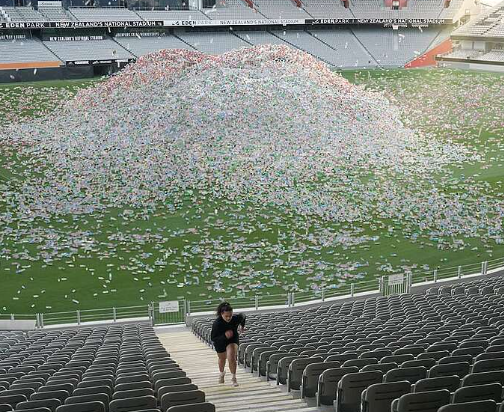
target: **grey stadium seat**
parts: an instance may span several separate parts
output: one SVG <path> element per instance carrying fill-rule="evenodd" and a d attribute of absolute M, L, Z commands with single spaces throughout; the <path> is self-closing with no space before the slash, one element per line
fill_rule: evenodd
<path fill-rule="evenodd" d="M 1 396 L 20 395 L 22 395 L 28 398 L 33 394 L 36 392 L 33 388 L 19 388 L 17 389 L 9 389 L 1 392 Z"/>
<path fill-rule="evenodd" d="M 504 386 L 504 371 L 491 371 L 485 372 L 473 373 L 469 374 L 463 378 L 462 382 L 462 386 L 475 386 L 484 384 L 495 383 L 499 383 Z"/>
<path fill-rule="evenodd" d="M 351 359 L 346 361 L 341 365 L 344 367 L 356 366 L 360 369 L 367 365 L 376 364 L 378 364 L 378 359 L 374 358 L 363 358 L 359 359 Z"/>
<path fill-rule="evenodd" d="M 367 371 L 371 371 L 375 370 L 380 371 L 384 374 L 386 373 L 390 370 L 394 369 L 398 367 L 397 363 L 391 362 L 387 362 L 389 363 L 385 363 L 371 364 L 367 365 L 360 369 L 364 372 Z"/>
<path fill-rule="evenodd" d="M 75 389 L 72 395 L 73 396 L 93 395 L 94 394 L 106 394 L 110 399 L 112 396 L 112 388 L 111 388 L 107 386 L 96 386 L 92 387 L 87 387 L 79 388 Z"/>
<path fill-rule="evenodd" d="M 98 393 L 96 394 L 82 395 L 76 396 L 72 396 L 67 398 L 64 403 L 65 405 L 81 403 L 96 402 L 96 401 L 100 402 L 104 404 L 108 411 L 108 406 L 110 401 L 110 397 L 104 393 Z"/>
<path fill-rule="evenodd" d="M 131 411 L 134 412 L 161 412 L 160 409 L 156 408 L 152 408 L 150 409 L 146 409 Z"/>
<path fill-rule="evenodd" d="M 153 396 L 143 396 L 145 397 L 123 399 L 113 400 L 109 405 L 109 412 L 125 412 L 136 411 L 144 409 L 149 409 L 156 408 L 157 404 L 157 399 Z"/>
<path fill-rule="evenodd" d="M 412 384 L 416 383 L 418 380 L 423 379 L 427 377 L 427 369 L 422 366 L 418 366 L 420 367 L 402 368 L 392 369 L 385 374 L 384 379 L 385 383 L 391 382 L 395 382 L 407 380 Z"/>
<path fill-rule="evenodd" d="M 434 359 L 430 358 L 426 358 L 424 359 L 419 359 L 411 360 L 403 362 L 400 366 L 402 368 L 406 368 L 422 366 L 428 369 L 429 369 L 435 365 L 436 365 L 436 361 Z"/>
<path fill-rule="evenodd" d="M 393 355 L 399 355 L 410 354 L 414 356 L 417 356 L 425 352 L 425 348 L 421 346 L 420 346 L 412 345 L 414 346 L 400 348 L 394 351 Z"/>
<path fill-rule="evenodd" d="M 412 392 L 424 392 L 445 389 L 450 390 L 448 391 L 453 392 L 459 388 L 461 384 L 460 378 L 456 376 L 441 376 L 443 377 L 428 378 L 422 379 L 416 382 L 413 386 Z"/>
<path fill-rule="evenodd" d="M 320 375 L 326 370 L 329 369 L 339 368 L 341 366 L 339 362 L 321 362 L 319 363 L 314 363 L 310 364 L 305 368 L 302 376 L 301 388 L 301 397 L 315 397 L 318 387 L 318 383 Z"/>
<path fill-rule="evenodd" d="M 271 348 L 259 348 L 253 351 L 252 358 L 251 368 L 251 372 L 258 371 L 260 376 L 265 376 L 266 363 L 270 356 L 275 353 L 280 351 Z M 262 371 L 262 375 L 261 374 Z"/>
<path fill-rule="evenodd" d="M 206 402 L 201 402 L 203 403 L 192 404 L 173 406 L 168 409 L 167 412 L 215 412 L 215 407 L 212 403 Z"/>
<path fill-rule="evenodd" d="M 290 363 L 294 360 L 300 358 L 299 355 L 292 355 L 290 356 L 284 357 L 279 360 L 277 364 L 276 380 L 277 384 L 286 384 L 287 382 L 287 376 Z"/>
<path fill-rule="evenodd" d="M 142 375 L 126 376 L 122 376 L 117 378 L 115 382 L 115 384 L 128 383 L 136 382 L 147 381 L 149 380 L 149 376 L 145 374 L 146 375 L 140 374 Z M 158 375 L 159 379 L 163 379 L 162 375 L 168 374 L 172 375 L 173 373 L 173 376 L 166 376 L 166 378 L 185 376 L 185 372 L 161 372 L 154 375 L 153 378 L 154 380 Z"/>
<path fill-rule="evenodd" d="M 394 404 L 393 409 L 398 412 L 437 412 L 440 407 L 449 404 L 450 400 L 450 392 L 447 390 L 437 390 L 439 391 L 422 392 L 412 393 L 401 396 Z"/>
<path fill-rule="evenodd" d="M 417 359 L 433 359 L 437 361 L 438 360 L 445 357 L 450 355 L 450 352 L 446 350 L 439 350 L 441 351 L 436 351 L 426 352 L 422 353 L 417 356 Z"/>
<path fill-rule="evenodd" d="M 205 393 L 200 390 L 195 390 L 193 391 L 173 392 L 165 394 L 161 399 L 161 411 L 166 412 L 170 407 L 175 406 L 189 404 L 201 403 L 205 402 Z"/>
<path fill-rule="evenodd" d="M 482 353 L 484 353 L 484 348 L 480 346 L 468 346 L 466 347 L 460 347 L 452 352 L 452 356 L 470 355 L 474 358 L 476 356 Z"/>
<path fill-rule="evenodd" d="M 183 371 L 175 370 L 166 371 L 158 372 L 153 375 L 152 380 L 155 384 L 158 380 L 165 379 L 177 378 L 186 376 L 186 373 Z M 122 383 L 138 382 L 141 381 L 149 380 L 149 376 L 143 376 L 142 378 L 138 377 L 130 377 L 118 378 L 116 381 L 116 385 Z"/>
<path fill-rule="evenodd" d="M 111 388 L 111 389 L 115 386 L 112 379 L 95 379 L 91 380 L 81 381 L 77 386 L 76 390 L 80 388 L 98 387 L 107 386 Z"/>
<path fill-rule="evenodd" d="M 61 401 L 57 399 L 47 399 L 43 400 L 38 400 L 22 402 L 18 404 L 17 403 L 16 410 L 22 410 L 36 408 L 44 407 L 49 409 L 49 410 L 53 412 L 55 411 L 57 407 L 61 405 Z"/>
<path fill-rule="evenodd" d="M 495 412 L 497 409 L 497 405 L 495 401 L 489 400 L 483 401 L 467 402 L 463 403 L 446 405 L 440 408 L 437 412 Z"/>
<path fill-rule="evenodd" d="M 157 393 L 161 387 L 166 386 L 182 385 L 189 384 L 191 383 L 191 379 L 187 377 L 178 377 L 180 378 L 163 379 L 156 381 L 156 383 L 154 387 L 154 391 Z"/>
<path fill-rule="evenodd" d="M 410 360 L 414 360 L 414 356 L 412 354 L 406 353 L 405 354 L 399 355 L 395 355 L 387 356 L 381 359 L 380 363 L 392 363 L 402 364 L 402 363 Z"/>
<path fill-rule="evenodd" d="M 289 352 L 284 352 L 280 351 L 279 353 L 272 354 L 266 362 L 266 372 L 265 370 L 266 379 L 269 380 L 275 378 L 277 373 L 278 365 L 279 361 L 284 357 L 289 356 L 293 356 L 293 354 Z"/>
<path fill-rule="evenodd" d="M 55 385 L 43 386 L 39 388 L 37 392 L 50 392 L 58 390 L 62 390 L 66 391 L 70 396 L 74 390 L 74 386 L 70 383 L 65 383 L 67 384 L 59 384 Z"/>
<path fill-rule="evenodd" d="M 19 395 L 2 395 L 2 392 L 0 392 L 0 405 L 2 404 L 6 404 L 12 406 L 10 407 L 14 407 L 19 403 L 25 401 L 27 401 L 27 397 L 23 395 L 17 394 Z"/>
<path fill-rule="evenodd" d="M 434 366 L 429 370 L 428 377 L 453 376 L 457 376 L 460 378 L 462 378 L 468 374 L 470 369 L 470 364 L 466 362 L 458 362 L 460 363 L 455 363 L 439 364 Z"/>
<path fill-rule="evenodd" d="M 137 389 L 152 388 L 152 385 L 150 381 L 141 381 L 143 382 L 139 382 L 125 383 L 119 384 L 114 387 L 114 391 L 123 391 Z"/>
<path fill-rule="evenodd" d="M 183 384 L 185 385 L 180 385 L 164 386 L 160 388 L 157 395 L 158 399 L 161 399 L 163 395 L 167 393 L 176 392 L 191 391 L 198 390 L 198 386 L 194 384 Z"/>
<path fill-rule="evenodd" d="M 504 352 L 495 352 L 487 351 L 484 353 L 479 354 L 475 357 L 475 361 L 483 360 L 500 359 L 504 358 Z"/>
<path fill-rule="evenodd" d="M 473 356 L 466 354 L 467 355 L 462 355 L 454 356 L 452 355 L 439 359 L 438 363 L 441 364 L 453 363 L 466 362 L 470 364 L 472 363 Z"/>
<path fill-rule="evenodd" d="M 333 405 L 336 396 L 338 384 L 343 376 L 349 373 L 356 373 L 360 370 L 356 367 L 347 367 L 345 368 L 339 368 L 329 369 L 325 371 L 320 375 L 318 383 L 318 387 L 316 396 L 317 398 L 317 406 L 324 405 Z"/>
<path fill-rule="evenodd" d="M 245 349 L 244 358 L 244 363 L 245 367 L 251 367 L 252 361 L 252 357 L 255 350 L 258 349 L 271 350 L 271 346 L 264 344 L 251 344 Z"/>
<path fill-rule="evenodd" d="M 323 363 L 323 358 L 319 357 L 314 357 L 312 358 L 302 358 L 294 359 L 289 365 L 287 376 L 287 390 L 289 391 L 293 389 L 295 390 L 299 390 L 301 385 L 304 369 L 309 365 L 313 363 Z"/>
<path fill-rule="evenodd" d="M 492 383 L 488 384 L 475 386 L 468 386 L 462 387 L 455 391 L 453 398 L 453 403 L 460 403 L 476 401 L 483 400 L 493 400 L 496 402 L 500 402 L 502 398 L 502 386 L 498 383 Z"/>
<path fill-rule="evenodd" d="M 96 401 L 91 401 L 93 402 L 78 403 L 59 406 L 56 410 L 56 412 L 106 412 L 106 406 L 102 402 Z"/>
<path fill-rule="evenodd" d="M 475 362 L 472 368 L 472 373 L 482 372 L 495 371 L 504 370 L 504 358 L 500 358 L 502 359 L 494 359 L 480 360 Z"/>
<path fill-rule="evenodd" d="M 390 412 L 392 402 L 396 399 L 405 394 L 410 393 L 411 389 L 411 385 L 407 380 L 402 382 L 384 383 L 378 383 L 370 385 L 367 389 L 362 392 L 362 397 L 361 412 Z"/>
<path fill-rule="evenodd" d="M 35 381 L 27 381 L 25 382 L 19 381 L 14 382 L 9 388 L 11 389 L 30 388 L 36 391 L 42 386 L 43 386 L 43 383 Z"/>
<path fill-rule="evenodd" d="M 338 383 L 338 387 L 336 401 L 336 410 L 339 412 L 359 412 L 361 403 L 361 394 L 367 387 L 375 383 L 382 383 L 383 374 L 378 371 L 371 371 L 369 372 L 363 372 L 351 373 L 344 375 Z"/>
<path fill-rule="evenodd" d="M 150 395 L 154 395 L 154 392 L 152 388 L 142 388 L 138 389 L 134 389 L 130 390 L 118 391 L 114 392 L 112 399 L 114 400 L 117 399 L 122 399 L 131 398 Z"/>
<path fill-rule="evenodd" d="M 27 409 L 23 410 L 26 412 L 50 412 L 52 411 L 48 408 L 42 407 L 38 407 L 40 408 L 35 408 Z"/>

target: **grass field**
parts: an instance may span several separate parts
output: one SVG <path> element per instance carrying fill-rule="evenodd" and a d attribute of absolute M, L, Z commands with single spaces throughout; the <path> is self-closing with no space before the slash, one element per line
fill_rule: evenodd
<path fill-rule="evenodd" d="M 444 239 L 414 230 L 404 222 L 378 219 L 363 227 L 359 241 L 351 243 L 336 242 L 335 238 L 350 227 L 344 224 L 336 225 L 318 218 L 287 214 L 267 205 L 213 199 L 200 193 L 188 193 L 183 203 L 169 204 L 148 215 L 139 210 L 107 210 L 87 217 L 61 216 L 52 220 L 21 223 L 7 220 L 0 239 L 0 313 L 31 313 L 135 305 L 152 301 L 185 298 L 193 301 L 224 297 L 276 294 L 288 291 L 317 291 L 322 287 L 335 289 L 348 282 L 357 282 L 392 273 L 421 272 L 504 257 L 503 233 L 498 231 L 491 236 L 476 233 L 472 238 Z M 341 74 L 351 82 L 384 93 L 402 109 L 404 121 L 413 128 L 437 138 L 455 141 L 481 156 L 479 160 L 454 166 L 448 175 L 441 176 L 431 184 L 439 190 L 470 196 L 478 192 L 494 199 L 504 199 L 504 120 L 502 114 L 504 99 L 502 75 L 441 70 L 418 70 L 348 71 Z M 95 81 L 72 81 L 0 86 L 0 123 L 7 123 L 21 117 L 42 116 L 70 97 L 80 88 L 92 85 Z M 14 190 L 22 184 L 16 171 L 26 163 L 3 144 L 0 148 L 0 191 Z M 51 228 L 51 237 L 37 235 L 37 228 Z M 0 213 L 6 214 L 10 206 L 0 199 Z M 9 225 L 17 225 L 17 231 L 8 231 Z"/>

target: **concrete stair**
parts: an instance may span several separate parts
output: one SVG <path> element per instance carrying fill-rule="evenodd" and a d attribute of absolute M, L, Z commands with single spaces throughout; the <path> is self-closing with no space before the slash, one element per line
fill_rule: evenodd
<path fill-rule="evenodd" d="M 243 411 L 264 412 L 279 412 L 283 411 L 302 412 L 319 412 L 323 410 L 314 406 L 310 406 L 296 394 L 286 392 L 285 388 L 278 386 L 273 382 L 268 382 L 240 366 L 237 371 L 237 380 L 241 386 L 235 388 L 230 384 L 231 376 L 226 366 L 226 384 L 218 384 L 219 377 L 216 352 L 206 344 L 198 339 L 188 328 L 167 328 L 156 333 L 171 356 L 187 374 L 190 379 L 206 394 L 206 401 L 214 403 L 217 412 L 239 412 Z"/>

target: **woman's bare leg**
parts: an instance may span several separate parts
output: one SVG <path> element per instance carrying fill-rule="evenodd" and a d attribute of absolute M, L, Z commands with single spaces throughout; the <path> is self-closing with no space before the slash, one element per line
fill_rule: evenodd
<path fill-rule="evenodd" d="M 223 353 L 217 353 L 218 357 L 218 365 L 220 374 L 219 381 L 220 383 L 224 383 L 224 377 L 226 361 L 227 357 L 227 353 L 225 352 L 221 352 Z"/>
<path fill-rule="evenodd" d="M 233 384 L 237 384 L 236 378 L 237 362 L 237 355 L 238 345 L 236 344 L 229 344 L 226 349 L 227 353 L 227 358 L 230 371 L 232 375 L 232 380 Z"/>

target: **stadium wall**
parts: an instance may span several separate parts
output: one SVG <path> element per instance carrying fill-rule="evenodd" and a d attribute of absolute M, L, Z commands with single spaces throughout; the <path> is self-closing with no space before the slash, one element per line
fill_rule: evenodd
<path fill-rule="evenodd" d="M 492 62 L 474 61 L 463 59 L 449 59 L 438 58 L 439 63 L 437 64 L 442 67 L 465 70 L 486 71 L 501 73 L 504 73 L 504 63 Z"/>
<path fill-rule="evenodd" d="M 0 83 L 25 82 L 29 82 L 47 80 L 60 80 L 79 79 L 90 78 L 95 76 L 94 68 L 89 66 L 83 66 L 81 67 L 61 67 L 37 68 L 36 71 L 32 68 L 10 69 L 0 70 Z"/>

